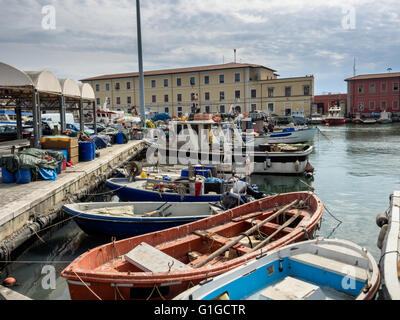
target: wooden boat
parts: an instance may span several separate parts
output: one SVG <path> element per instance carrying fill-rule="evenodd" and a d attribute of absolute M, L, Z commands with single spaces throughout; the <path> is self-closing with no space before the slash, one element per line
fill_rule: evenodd
<path fill-rule="evenodd" d="M 118 299 L 171 299 L 191 287 L 206 279 L 219 275 L 243 264 L 259 255 L 295 242 L 314 237 L 314 233 L 320 224 L 323 213 L 323 205 L 318 197 L 310 192 L 297 192 L 277 195 L 252 202 L 235 208 L 214 216 L 181 226 L 103 245 L 85 253 L 76 259 L 62 271 L 61 276 L 67 279 L 70 295 L 72 300 L 93 299 L 111 300 Z"/>
<path fill-rule="evenodd" d="M 377 122 L 377 120 L 372 118 L 367 119 L 363 120 L 362 124 L 363 123 L 364 124 L 376 124 Z"/>
<path fill-rule="evenodd" d="M 236 300 L 369 300 L 374 297 L 379 287 L 380 276 L 378 267 L 372 255 L 363 248 L 348 241 L 333 239 L 334 240 L 317 239 L 290 245 L 258 258 L 239 267 L 186 291 L 175 298 L 175 300 L 225 300 L 229 299 Z"/>
<path fill-rule="evenodd" d="M 217 203 L 213 204 L 204 202 L 194 203 L 190 205 L 191 210 L 188 210 L 187 204 L 180 202 L 169 203 L 149 202 L 145 202 L 103 203 L 76 203 L 64 205 L 61 210 L 74 217 L 74 220 L 82 230 L 89 234 L 98 234 L 105 235 L 110 237 L 125 238 L 157 231 L 196 221 L 224 211 L 222 207 Z"/>
<path fill-rule="evenodd" d="M 382 277 L 382 289 L 383 297 L 388 300 L 400 300 L 400 283 L 399 279 L 400 271 L 399 253 L 400 249 L 399 239 L 400 233 L 400 192 L 396 190 L 390 198 L 390 207 L 385 218 L 385 222 L 381 226 L 381 231 L 379 236 L 378 245 L 380 241 L 383 244 L 380 246 L 381 252 L 380 269 Z"/>
<path fill-rule="evenodd" d="M 352 123 L 358 124 L 362 124 L 363 122 L 362 118 L 361 117 L 360 113 L 356 113 L 354 117 L 352 119 Z"/>

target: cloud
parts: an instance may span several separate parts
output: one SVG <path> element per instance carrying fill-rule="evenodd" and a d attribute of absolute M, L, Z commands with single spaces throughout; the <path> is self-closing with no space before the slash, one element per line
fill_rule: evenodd
<path fill-rule="evenodd" d="M 168 0 L 141 0 L 144 62 L 145 70 L 180 67 L 228 62 L 233 60 L 233 48 L 237 49 L 238 62 L 257 63 L 276 69 L 282 77 L 300 76 L 315 74 L 316 93 L 324 91 L 346 92 L 344 79 L 352 75 L 353 59 L 357 58 L 357 69 L 359 73 L 385 72 L 389 65 L 394 71 L 400 71 L 397 55 L 400 43 L 397 33 L 400 27 L 400 10 L 396 0 L 384 0 L 377 2 L 370 0 L 333 0 L 328 2 L 320 0 Z M 24 69 L 44 69 L 57 70 L 60 77 L 70 76 L 76 79 L 103 74 L 137 71 L 136 6 L 134 0 L 109 1 L 105 0 L 22 0 L 16 1 L 0 0 L 0 26 L 2 31 L 0 35 L 0 60 Z M 43 16 L 42 7 L 50 4 L 56 8 L 56 30 L 42 30 L 41 23 Z M 355 15 L 355 29 L 343 28 L 343 20 L 352 9 Z"/>

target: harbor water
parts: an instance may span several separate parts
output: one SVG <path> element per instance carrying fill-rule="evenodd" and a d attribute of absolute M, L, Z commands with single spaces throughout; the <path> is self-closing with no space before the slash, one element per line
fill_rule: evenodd
<path fill-rule="evenodd" d="M 325 206 L 325 210 L 321 229 L 317 234 L 323 237 L 345 239 L 356 243 L 370 251 L 379 263 L 380 252 L 376 245 L 379 232 L 375 222 L 375 216 L 389 207 L 389 196 L 395 190 L 400 190 L 400 151 L 400 122 L 386 125 L 356 125 L 350 124 L 334 127 L 320 126 L 314 142 L 315 149 L 309 160 L 315 168 L 314 179 L 307 179 L 302 176 L 252 176 L 251 182 L 258 185 L 260 189 L 269 194 L 314 189 Z M 29 244 L 13 261 L 1 270 L 0 281 L 9 276 L 16 278 L 18 285 L 12 289 L 31 298 L 48 300 L 69 299 L 66 281 L 60 277 L 60 272 L 74 259 L 88 250 L 111 240 L 90 236 L 81 231 L 74 221 L 72 220 L 55 227 Z M 55 272 L 55 281 L 53 284 L 50 271 L 53 267 Z"/>

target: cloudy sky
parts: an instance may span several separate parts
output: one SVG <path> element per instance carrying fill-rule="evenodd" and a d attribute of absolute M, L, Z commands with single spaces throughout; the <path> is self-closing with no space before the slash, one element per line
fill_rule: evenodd
<path fill-rule="evenodd" d="M 259 64 L 275 69 L 282 78 L 314 74 L 315 78 L 315 94 L 346 92 L 344 79 L 353 75 L 353 62 L 355 56 L 357 74 L 388 72 L 388 68 L 400 73 L 400 11 L 399 0 L 174 0 L 141 0 L 144 61 L 144 69 L 149 70 L 225 63 L 233 61 L 233 48 L 237 49 L 237 62 Z M 76 79 L 105 74 L 138 71 L 136 27 L 136 0 L 0 0 L 0 60 L 24 70 L 51 70 L 59 77 L 70 77 Z M 49 5 L 55 8 L 55 20 L 47 9 Z"/>

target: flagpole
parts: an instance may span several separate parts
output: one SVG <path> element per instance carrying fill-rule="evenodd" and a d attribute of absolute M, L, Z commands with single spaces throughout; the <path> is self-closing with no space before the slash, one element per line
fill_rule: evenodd
<path fill-rule="evenodd" d="M 146 119 L 145 114 L 145 108 L 144 87 L 144 78 L 143 67 L 142 46 L 141 27 L 140 6 L 140 0 L 136 0 L 137 23 L 137 34 L 138 52 L 139 74 L 139 87 L 140 93 L 139 97 L 140 101 L 140 117 L 144 127 Z"/>

